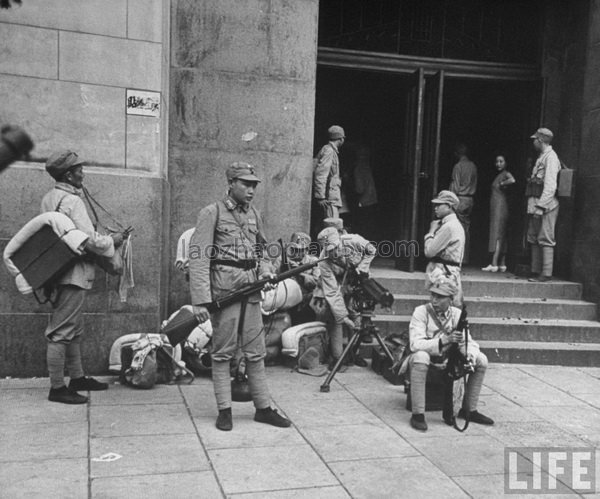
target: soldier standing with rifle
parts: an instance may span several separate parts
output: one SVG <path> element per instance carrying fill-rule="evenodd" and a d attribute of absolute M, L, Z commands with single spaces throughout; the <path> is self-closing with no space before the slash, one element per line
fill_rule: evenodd
<path fill-rule="evenodd" d="M 262 278 L 273 277 L 271 265 L 265 260 L 260 260 L 256 252 L 257 246 L 266 242 L 260 212 L 250 205 L 260 179 L 255 176 L 254 167 L 244 162 L 235 162 L 228 167 L 226 171 L 229 188 L 226 198 L 202 209 L 199 214 L 195 231 L 190 244 L 190 289 L 194 313 L 200 324 L 211 318 L 208 307 L 211 303 Z M 292 423 L 271 408 L 271 400 L 266 381 L 264 358 L 266 354 L 265 337 L 260 306 L 260 290 L 254 295 L 223 307 L 214 312 L 211 319 L 213 327 L 212 376 L 219 415 L 216 421 L 216 427 L 224 432 L 232 429 L 230 361 L 235 355 L 239 344 L 246 359 L 246 370 L 252 397 L 256 410 L 254 420 L 280 427 L 289 427 Z"/>

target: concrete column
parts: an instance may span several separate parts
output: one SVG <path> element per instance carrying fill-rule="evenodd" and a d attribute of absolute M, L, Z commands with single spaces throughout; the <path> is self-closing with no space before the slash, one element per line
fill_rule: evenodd
<path fill-rule="evenodd" d="M 171 57 L 169 147 L 169 179 L 171 186 L 171 255 L 175 253 L 177 237 L 185 230 L 195 225 L 197 212 L 204 206 L 221 198 L 226 192 L 225 168 L 231 162 L 241 160 L 254 164 L 262 181 L 255 202 L 264 217 L 269 239 L 288 238 L 294 230 L 308 230 L 312 163 L 317 41 L 318 0 L 207 0 L 202 2 L 173 0 L 171 14 Z M 170 309 L 189 302 L 187 284 L 181 275 L 171 274 Z"/>

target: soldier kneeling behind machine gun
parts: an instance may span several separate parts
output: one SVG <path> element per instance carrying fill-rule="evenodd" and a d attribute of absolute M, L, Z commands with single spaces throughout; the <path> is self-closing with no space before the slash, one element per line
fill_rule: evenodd
<path fill-rule="evenodd" d="M 379 334 L 379 330 L 373 323 L 374 309 L 378 305 L 389 309 L 395 300 L 392 294 L 373 278 L 352 272 L 346 289 L 347 307 L 359 320 L 359 326 L 353 328 L 353 334 L 340 357 L 336 361 L 331 371 L 320 388 L 320 392 L 329 392 L 331 382 L 348 355 L 352 353 L 356 355 L 365 336 L 373 336 L 377 341 L 390 361 L 394 363 L 394 358 L 388 347 Z"/>

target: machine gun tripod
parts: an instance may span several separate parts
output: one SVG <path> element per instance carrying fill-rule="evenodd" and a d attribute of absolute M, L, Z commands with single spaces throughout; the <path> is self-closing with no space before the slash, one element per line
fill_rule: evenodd
<path fill-rule="evenodd" d="M 348 355 L 355 354 L 359 351 L 363 336 L 370 335 L 374 337 L 392 363 L 394 362 L 393 356 L 389 349 L 379 334 L 379 330 L 373 323 L 374 310 L 376 305 L 380 305 L 386 308 L 390 308 L 394 300 L 392 294 L 375 280 L 371 278 L 356 278 L 350 286 L 350 291 L 348 301 L 348 308 L 359 313 L 360 317 L 360 326 L 355 329 L 346 347 L 323 383 L 320 387 L 320 392 L 329 392 L 331 382 L 342 365 L 345 361 Z"/>

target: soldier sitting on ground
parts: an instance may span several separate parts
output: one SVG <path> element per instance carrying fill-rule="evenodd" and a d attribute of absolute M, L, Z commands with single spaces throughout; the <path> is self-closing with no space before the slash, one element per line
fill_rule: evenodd
<path fill-rule="evenodd" d="M 315 313 L 309 306 L 314 290 L 318 283 L 320 276 L 320 271 L 318 266 L 316 266 L 294 277 L 301 289 L 302 293 L 302 299 L 301 303 L 290 310 L 291 321 L 293 325 L 299 324 L 316 320 Z M 303 232 L 294 232 L 286 249 L 287 253 L 287 266 L 291 269 L 317 261 L 317 257 L 308 253 L 311 242 L 310 236 Z"/>
<path fill-rule="evenodd" d="M 447 361 L 448 350 L 452 344 L 458 344 L 464 351 L 465 344 L 464 333 L 456 330 L 461 314 L 461 309 L 451 306 L 452 301 L 458 290 L 452 279 L 441 275 L 431 285 L 429 289 L 431 295 L 430 303 L 418 306 L 414 310 L 409 327 L 410 345 L 411 354 L 405 361 L 400 371 L 404 373 L 408 367 L 410 371 L 410 392 L 412 403 L 412 415 L 410 421 L 412 427 L 420 431 L 427 431 L 427 426 L 424 415 L 425 409 L 425 393 L 427 373 L 431 362 L 443 368 Z M 478 401 L 488 362 L 487 357 L 479 350 L 479 346 L 469 336 L 467 352 L 463 352 L 475 370 L 469 376 L 461 410 L 458 415 L 464 418 L 467 414 L 470 422 L 485 425 L 494 425 L 493 420 L 477 411 Z M 449 419 L 445 423 L 452 425 L 453 421 Z"/>

